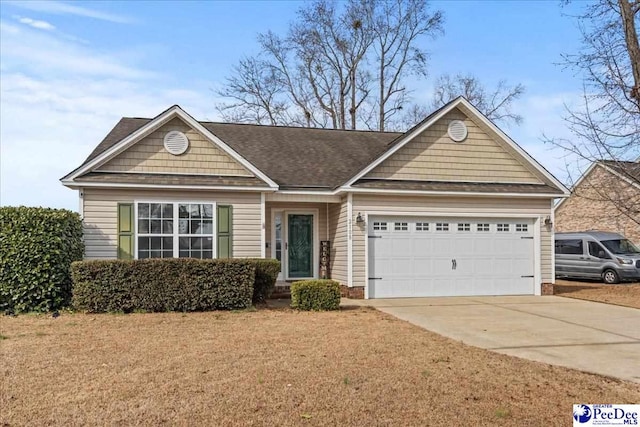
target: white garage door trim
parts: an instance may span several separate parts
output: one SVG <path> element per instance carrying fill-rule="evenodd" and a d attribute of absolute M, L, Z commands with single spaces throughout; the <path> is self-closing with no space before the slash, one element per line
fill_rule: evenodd
<path fill-rule="evenodd" d="M 365 221 L 364 225 L 365 229 L 363 234 L 365 253 L 365 299 L 369 299 L 369 290 L 371 284 L 369 278 L 369 223 L 370 217 L 409 217 L 432 218 L 454 217 L 457 218 L 483 218 L 528 219 L 533 221 L 534 269 L 534 295 L 541 296 L 541 280 L 542 276 L 541 267 L 541 225 L 542 217 L 529 214 L 499 213 L 489 213 L 480 211 L 476 212 L 466 212 L 462 213 L 453 211 L 423 212 L 387 211 L 377 211 L 373 212 L 365 211 L 364 216 Z"/>

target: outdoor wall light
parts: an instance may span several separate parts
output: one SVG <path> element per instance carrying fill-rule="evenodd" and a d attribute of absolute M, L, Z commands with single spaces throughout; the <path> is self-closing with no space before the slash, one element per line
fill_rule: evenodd
<path fill-rule="evenodd" d="M 547 226 L 551 226 L 553 225 L 552 220 L 550 216 L 547 216 L 544 221 L 544 224 Z"/>
<path fill-rule="evenodd" d="M 363 224 L 365 222 L 364 218 L 360 212 L 359 211 L 356 217 L 356 223 L 359 224 Z"/>

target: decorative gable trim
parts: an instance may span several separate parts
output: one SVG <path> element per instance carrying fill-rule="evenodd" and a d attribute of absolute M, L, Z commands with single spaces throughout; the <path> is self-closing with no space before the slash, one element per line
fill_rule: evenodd
<path fill-rule="evenodd" d="M 459 97 L 443 107 L 434 114 L 426 119 L 423 123 L 419 124 L 402 136 L 398 142 L 371 163 L 348 181 L 341 188 L 346 190 L 350 190 L 355 182 L 362 178 L 420 134 L 439 120 L 455 108 L 462 106 L 471 114 L 499 136 L 502 140 L 534 168 L 539 173 L 560 189 L 565 197 L 569 196 L 570 192 L 567 187 L 558 180 L 524 150 L 520 146 L 489 120 L 475 107 L 463 97 Z"/>
<path fill-rule="evenodd" d="M 175 118 L 179 118 L 210 141 L 228 155 L 256 176 L 268 184 L 269 187 L 277 189 L 278 185 L 265 174 L 217 137 L 186 112 L 179 105 L 174 105 L 157 116 L 148 123 L 129 135 L 116 144 L 97 156 L 93 159 L 61 179 L 62 183 L 66 185 L 73 183 L 74 179 L 104 164 L 165 124 Z"/>

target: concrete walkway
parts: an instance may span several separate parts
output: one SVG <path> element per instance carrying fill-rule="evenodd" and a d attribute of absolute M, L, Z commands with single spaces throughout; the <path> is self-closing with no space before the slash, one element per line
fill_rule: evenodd
<path fill-rule="evenodd" d="M 471 345 L 523 358 L 624 379 L 640 383 L 640 310 L 636 309 L 554 296 L 513 296 L 509 297 L 472 297 L 416 298 L 361 300 L 343 300 L 343 305 L 368 305 L 431 331 Z"/>

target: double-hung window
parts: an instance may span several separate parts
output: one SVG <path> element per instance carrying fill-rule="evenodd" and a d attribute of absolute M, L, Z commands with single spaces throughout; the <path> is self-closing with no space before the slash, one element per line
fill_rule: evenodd
<path fill-rule="evenodd" d="M 216 256 L 214 224 L 215 203 L 169 202 L 137 202 L 136 207 L 137 226 L 136 231 L 136 252 L 137 258 L 168 258 L 187 257 L 203 259 L 210 259 Z"/>

